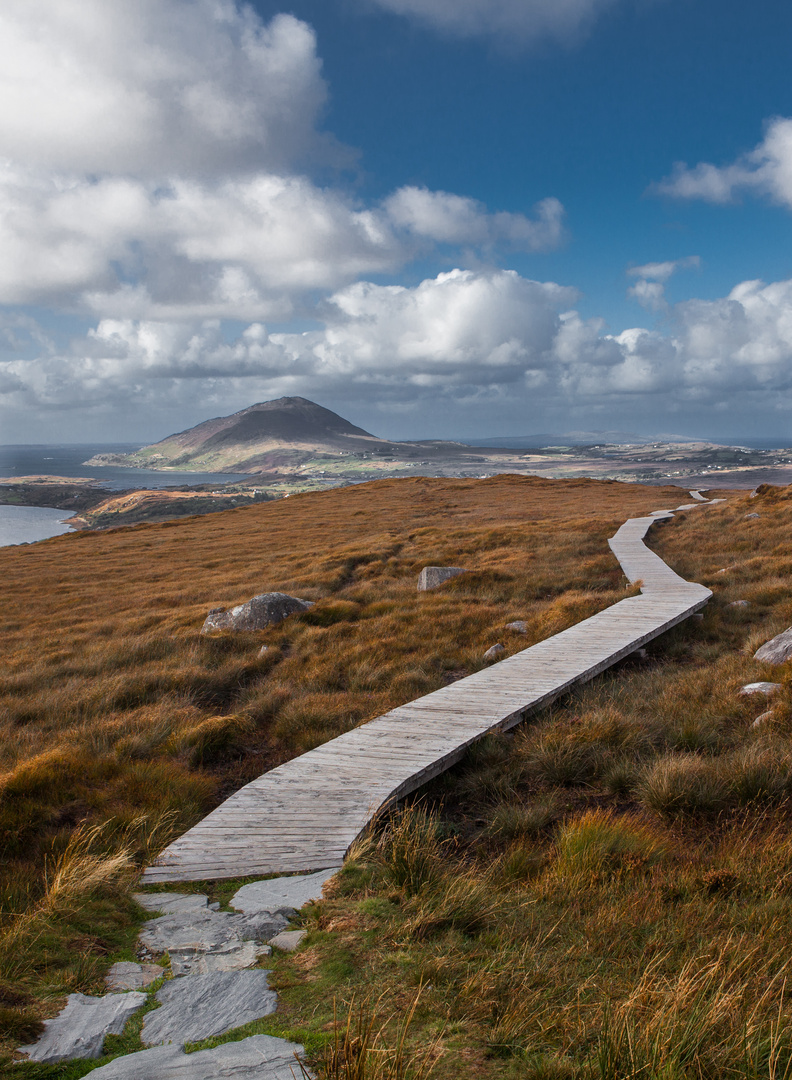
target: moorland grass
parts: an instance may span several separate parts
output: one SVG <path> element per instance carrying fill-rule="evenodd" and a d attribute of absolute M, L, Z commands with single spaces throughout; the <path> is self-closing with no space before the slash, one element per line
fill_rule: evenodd
<path fill-rule="evenodd" d="M 478 744 L 463 764 L 422 793 L 424 809 L 397 818 L 357 853 L 341 876 L 338 894 L 308 915 L 308 946 L 273 969 L 283 1004 L 276 1023 L 316 1047 L 332 1036 L 334 996 L 346 1032 L 346 1001 L 376 1020 L 377 1046 L 356 1058 L 360 1080 L 381 1060 L 431 1062 L 437 1075 L 586 1075 L 597 1063 L 648 1077 L 650 1045 L 624 1070 L 647 1010 L 661 1010 L 660 1045 L 688 1017 L 666 1009 L 682 976 L 710 1000 L 725 978 L 738 1003 L 695 1060 L 701 1073 L 734 1059 L 739 1031 L 756 1031 L 757 1069 L 782 1056 L 778 1039 L 764 1052 L 774 1008 L 785 1016 L 774 934 L 788 933 L 786 901 L 778 889 L 792 855 L 784 836 L 789 748 L 787 692 L 778 696 L 767 728 L 750 727 L 759 705 L 735 694 L 740 682 L 768 673 L 745 652 L 792 621 L 784 541 L 792 506 L 770 493 L 750 502 L 763 516 L 746 524 L 747 498 L 682 516 L 658 531 L 654 544 L 675 568 L 717 590 L 703 621 L 667 634 L 642 665 L 631 661 L 509 737 Z M 498 639 L 513 653 L 624 597 L 626 585 L 604 541 L 626 517 L 687 500 L 683 491 L 614 483 L 500 477 L 489 481 L 388 480 L 165 525 L 62 537 L 29 548 L 0 550 L 6 590 L 0 754 L 0 841 L 4 855 L 0 934 L 23 935 L 0 963 L 24 954 L 26 967 L 1 976 L 27 995 L 22 1010 L 31 1022 L 56 1010 L 65 990 L 100 991 L 102 972 L 129 947 L 143 912 L 129 901 L 126 863 L 23 941 L 26 914 L 46 905 L 50 866 L 96 823 L 90 854 L 139 862 L 258 773 L 396 705 L 481 667 L 483 651 Z M 314 609 L 262 634 L 198 636 L 207 609 L 272 589 L 316 600 Z M 685 792 L 714 784 L 719 798 L 680 807 L 676 794 L 653 806 L 665 761 Z M 471 571 L 429 595 L 415 593 L 417 573 L 426 564 L 466 565 Z M 649 963 L 667 992 L 659 1006 L 641 981 Z M 528 623 L 528 635 L 509 635 L 504 624 L 518 618 Z M 764 861 L 749 858 L 743 835 L 764 849 Z M 343 1053 L 323 1066 L 339 1077 Z M 752 606 L 730 610 L 727 601 L 745 597 Z M 701 982 L 716 957 L 723 970 Z M 667 1053 L 656 1067 L 675 1076 Z M 730 906 L 749 896 L 738 917 Z"/>

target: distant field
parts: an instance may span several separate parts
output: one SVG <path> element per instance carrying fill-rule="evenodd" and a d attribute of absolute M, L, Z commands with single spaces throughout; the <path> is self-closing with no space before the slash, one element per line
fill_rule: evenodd
<path fill-rule="evenodd" d="M 112 852 L 143 860 L 251 777 L 393 707 L 480 668 L 484 650 L 500 639 L 511 653 L 564 628 L 625 596 L 625 583 L 605 541 L 626 517 L 688 501 L 685 489 L 582 480 L 555 481 L 507 476 L 484 480 L 387 480 L 159 525 L 61 537 L 30 548 L 0 550 L 4 583 L 0 835 L 3 852 L 0 1018 L 10 1039 L 73 990 L 98 991 L 103 971 L 129 947 L 139 915 L 127 897 L 131 871 L 123 861 L 101 878 Z M 455 1056 L 438 1062 L 439 1075 L 509 1075 L 539 1053 L 549 1071 L 513 1075 L 576 1076 L 602 1029 L 604 1001 L 637 994 L 643 967 L 665 953 L 652 928 L 657 922 L 671 947 L 657 986 L 670 985 L 714 943 L 743 966 L 742 1003 L 758 1002 L 759 971 L 776 972 L 772 941 L 792 931 L 784 893 L 768 883 L 787 857 L 780 805 L 792 786 L 786 695 L 766 731 L 750 728 L 757 704 L 736 698 L 738 682 L 762 674 L 749 656 L 756 643 L 792 622 L 787 545 L 792 503 L 771 493 L 751 501 L 741 492 L 726 509 L 695 510 L 658 531 L 655 543 L 674 568 L 717 589 L 705 619 L 660 640 L 644 666 L 628 665 L 510 739 L 484 747 L 429 793 L 428 818 L 409 817 L 351 864 L 304 953 L 277 962 L 285 1022 L 316 1047 L 330 1022 L 331 1001 L 382 990 L 381 1012 L 397 1021 L 424 982 L 411 1045 L 417 1053 L 439 1034 Z M 206 610 L 272 589 L 316 600 L 314 609 L 262 634 L 200 638 Z M 434 593 L 417 594 L 416 577 L 426 564 L 465 566 L 472 571 Z M 393 861 L 400 844 L 425 853 L 426 889 Z M 577 865 L 575 829 L 593 828 L 606 855 Z M 680 770 L 679 813 L 669 795 L 646 795 L 650 770 L 660 791 L 663 768 Z M 90 851 L 73 847 L 75 832 L 103 824 Z M 780 999 L 770 990 L 757 1014 L 765 1028 Z M 53 894 L 53 870 L 66 860 L 70 885 Z M 718 1031 L 732 1049 L 737 1005 Z M 528 636 L 508 636 L 504 623 L 525 619 Z M 754 962 L 744 936 L 760 933 L 764 943 Z M 778 898 L 772 910 L 750 899 L 763 889 Z M 75 868 L 100 859 L 86 886 Z M 612 811 L 628 832 L 608 840 Z M 748 778 L 735 796 L 728 769 Z M 726 600 L 750 598 L 750 609 L 729 609 Z M 750 862 L 754 842 L 765 860 Z"/>

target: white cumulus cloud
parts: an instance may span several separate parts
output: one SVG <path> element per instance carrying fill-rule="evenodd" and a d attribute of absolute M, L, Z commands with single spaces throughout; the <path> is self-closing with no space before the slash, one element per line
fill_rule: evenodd
<path fill-rule="evenodd" d="M 742 194 L 763 195 L 782 205 L 792 208 L 792 118 L 775 118 L 767 125 L 765 137 L 754 149 L 738 158 L 735 162 L 721 166 L 703 162 L 691 168 L 684 163 L 677 163 L 670 177 L 653 186 L 657 193 L 685 199 L 700 199 L 714 203 L 730 203 Z"/>
<path fill-rule="evenodd" d="M 702 264 L 699 256 L 691 256 L 677 260 L 649 263 L 627 269 L 628 276 L 640 278 L 637 282 L 627 290 L 627 294 L 638 301 L 646 310 L 657 311 L 664 310 L 668 307 L 665 296 L 665 284 L 673 274 L 682 269 L 697 268 Z"/>
<path fill-rule="evenodd" d="M 0 6 L 0 146 L 7 157 L 60 173 L 119 173 L 154 176 L 188 173 L 212 174 L 263 167 L 281 169 L 317 150 L 320 141 L 315 126 L 326 97 L 313 31 L 305 22 L 281 13 L 265 25 L 251 9 L 227 0 L 9 0 Z"/>

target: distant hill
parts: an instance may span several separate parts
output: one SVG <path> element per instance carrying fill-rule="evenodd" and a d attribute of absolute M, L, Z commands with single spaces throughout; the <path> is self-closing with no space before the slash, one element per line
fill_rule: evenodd
<path fill-rule="evenodd" d="M 119 465 L 133 467 L 244 473 L 276 472 L 283 469 L 292 470 L 301 463 L 323 455 L 338 456 L 400 455 L 427 456 L 427 445 L 403 444 L 381 439 L 354 425 L 336 413 L 302 397 L 286 397 L 256 404 L 229 416 L 213 418 L 132 453 L 123 455 L 101 454 L 91 459 L 91 465 Z"/>

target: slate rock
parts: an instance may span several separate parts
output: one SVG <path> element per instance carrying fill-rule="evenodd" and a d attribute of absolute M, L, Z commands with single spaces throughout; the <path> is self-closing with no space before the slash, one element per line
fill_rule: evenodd
<path fill-rule="evenodd" d="M 271 939 L 269 943 L 272 946 L 282 951 L 289 952 L 295 951 L 299 946 L 306 935 L 306 931 L 302 930 L 283 931 Z"/>
<path fill-rule="evenodd" d="M 202 911 L 169 914 L 145 923 L 140 936 L 140 942 L 154 953 L 163 953 L 175 949 L 190 947 L 205 951 L 232 941 L 250 940 L 264 942 L 286 927 L 289 919 L 284 914 L 263 912 L 258 915 L 235 915 L 206 909 Z"/>
<path fill-rule="evenodd" d="M 148 1046 L 170 1042 L 181 1044 L 216 1036 L 273 1013 L 277 1004 L 276 994 L 268 988 L 268 971 L 258 969 L 249 971 L 228 971 L 194 975 L 169 981 L 155 995 L 162 1006 L 146 1015 L 141 1035 L 143 1043 Z"/>
<path fill-rule="evenodd" d="M 117 991 L 144 989 L 166 973 L 160 965 L 148 963 L 144 964 L 123 961 L 114 963 L 105 977 L 105 983 L 110 990 Z"/>
<path fill-rule="evenodd" d="M 147 999 L 146 993 L 134 992 L 92 997 L 77 993 L 70 994 L 65 1007 L 58 1016 L 45 1022 L 45 1030 L 36 1043 L 18 1048 L 32 1061 L 51 1063 L 78 1058 L 98 1058 L 102 1053 L 104 1041 L 106 1034 L 121 1034 L 128 1019 L 144 1005 Z"/>
<path fill-rule="evenodd" d="M 138 904 L 150 911 L 165 914 L 180 912 L 189 912 L 206 909 L 208 900 L 207 896 L 202 894 L 164 893 L 136 893 L 132 895 Z"/>
<path fill-rule="evenodd" d="M 740 691 L 740 696 L 749 696 L 759 694 L 770 696 L 774 694 L 781 689 L 781 684 L 773 682 L 759 681 L 743 685 Z"/>
<path fill-rule="evenodd" d="M 505 647 L 501 643 L 497 643 L 490 647 L 483 655 L 483 660 L 490 662 L 500 659 L 506 651 Z"/>
<path fill-rule="evenodd" d="M 324 884 L 342 868 L 337 866 L 310 874 L 276 878 L 249 883 L 238 890 L 230 900 L 230 906 L 247 914 L 277 911 L 290 908 L 297 911 L 310 901 L 321 899 Z"/>
<path fill-rule="evenodd" d="M 519 634 L 527 634 L 528 631 L 527 622 L 520 620 L 508 623 L 505 628 Z"/>
<path fill-rule="evenodd" d="M 428 566 L 423 568 L 419 575 L 417 587 L 418 591 L 425 591 L 433 589 L 443 584 L 450 579 L 466 572 L 465 568 Z"/>
<path fill-rule="evenodd" d="M 754 659 L 771 664 L 782 664 L 792 657 L 792 626 L 761 646 L 754 655 Z"/>
<path fill-rule="evenodd" d="M 270 955 L 272 950 L 268 945 L 262 945 L 252 941 L 232 941 L 208 950 L 189 947 L 168 950 L 173 977 L 197 974 L 206 974 L 212 972 L 242 970 L 252 967 L 263 957 Z"/>
<path fill-rule="evenodd" d="M 217 608 L 211 609 L 200 633 L 215 631 L 257 631 L 280 622 L 291 614 L 308 610 L 314 603 L 280 593 L 275 592 L 257 595 L 247 602 L 230 609 Z"/>
<path fill-rule="evenodd" d="M 242 1078 L 242 1080 L 293 1080 L 300 1075 L 300 1069 L 295 1058 L 303 1055 L 303 1046 L 285 1040 L 262 1034 L 187 1055 L 179 1045 L 167 1044 L 117 1058 L 90 1074 L 98 1080 L 215 1080 L 222 1077 Z"/>

